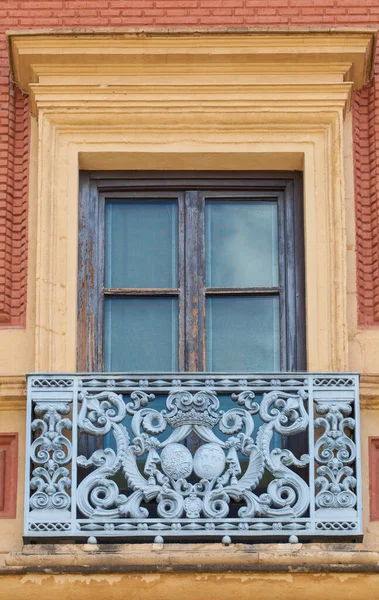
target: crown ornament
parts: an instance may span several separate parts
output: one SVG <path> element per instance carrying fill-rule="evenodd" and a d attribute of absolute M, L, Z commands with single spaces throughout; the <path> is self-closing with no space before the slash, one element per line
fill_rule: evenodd
<path fill-rule="evenodd" d="M 219 408 L 219 401 L 215 392 L 210 389 L 205 389 L 193 394 L 187 390 L 175 390 L 170 391 L 167 401 L 167 406 L 169 412 L 163 410 L 162 414 L 169 425 L 174 429 L 185 425 L 190 426 L 200 425 L 212 428 L 219 422 L 221 415 L 217 412 Z"/>

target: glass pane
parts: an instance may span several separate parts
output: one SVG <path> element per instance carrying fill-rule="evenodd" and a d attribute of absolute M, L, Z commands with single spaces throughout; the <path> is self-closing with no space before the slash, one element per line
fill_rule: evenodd
<path fill-rule="evenodd" d="M 263 201 L 247 200 L 241 201 L 229 200 L 227 201 L 206 201 L 206 259 L 207 287 L 262 287 L 278 285 L 278 228 L 277 201 Z"/>
<path fill-rule="evenodd" d="M 142 288 L 177 287 L 178 283 L 177 266 L 178 258 L 177 228 L 178 226 L 177 205 L 176 201 L 110 201 L 106 203 L 105 212 L 105 286 L 117 288 L 123 287 Z"/>
<path fill-rule="evenodd" d="M 237 296 L 229 297 L 208 297 L 206 301 L 206 319 L 207 333 L 206 337 L 207 351 L 207 371 L 275 371 L 280 370 L 279 301 L 277 296 Z"/>
<path fill-rule="evenodd" d="M 106 371 L 172 371 L 178 369 L 178 307 L 177 298 L 132 298 L 119 297 L 115 298 L 105 298 L 104 315 L 105 328 L 104 335 L 104 366 Z"/>

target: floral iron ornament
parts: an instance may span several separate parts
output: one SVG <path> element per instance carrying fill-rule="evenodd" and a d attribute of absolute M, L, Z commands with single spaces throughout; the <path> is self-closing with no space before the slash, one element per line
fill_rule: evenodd
<path fill-rule="evenodd" d="M 113 378 L 71 380 L 70 386 L 64 378 L 56 380 L 61 391 L 56 393 L 49 377 L 33 380 L 35 419 L 31 421 L 31 464 L 27 522 L 28 535 L 71 535 L 80 537 L 94 531 L 98 535 L 155 535 L 161 531 L 166 536 L 181 534 L 194 536 L 224 534 L 243 535 L 282 535 L 358 531 L 355 421 L 350 415 L 354 410 L 355 379 L 334 378 L 332 388 L 328 377 L 319 378 L 309 387 L 309 375 L 297 378 L 234 380 L 200 379 L 140 380 Z M 71 428 L 77 431 L 87 448 L 87 456 L 77 456 L 77 441 L 69 432 Z M 346 396 L 333 400 L 334 386 L 347 386 Z M 301 454 L 296 448 L 308 446 L 309 452 Z M 313 446 L 308 445 L 314 430 L 316 439 Z"/>
<path fill-rule="evenodd" d="M 272 392 L 265 394 L 260 405 L 254 401 L 255 395 L 251 390 L 233 395 L 232 400 L 240 406 L 223 413 L 216 393 L 210 389 L 193 393 L 179 388 L 172 390 L 167 399 L 167 409 L 159 412 L 147 405 L 154 401 L 154 395 L 138 391 L 131 394 L 132 402 L 125 405 L 122 397 L 112 392 L 104 392 L 92 396 L 85 392 L 81 394 L 82 406 L 79 418 L 79 426 L 82 431 L 93 435 L 102 436 L 112 431 L 116 444 L 116 449 L 97 450 L 89 459 L 78 457 L 78 464 L 83 467 L 96 466 L 95 470 L 82 481 L 78 489 L 78 507 L 86 517 L 123 516 L 143 519 L 149 517 L 149 510 L 140 505 L 156 499 L 158 516 L 175 520 L 182 517 L 219 519 L 229 516 L 231 499 L 243 504 L 238 511 L 238 517 L 274 516 L 297 517 L 304 515 L 309 503 L 309 489 L 304 480 L 291 470 L 289 466 L 304 467 L 309 463 L 309 456 L 304 454 L 299 461 L 289 449 L 270 448 L 274 432 L 284 435 L 293 435 L 306 430 L 309 417 L 303 405 L 308 395 L 302 389 L 295 395 L 282 392 Z M 128 495 L 120 494 L 118 485 L 111 479 L 118 471 L 122 472 L 132 493 Z M 193 456 L 183 442 L 194 432 L 203 443 Z M 261 481 L 266 469 L 273 475 L 265 493 L 260 495 L 253 493 Z M 123 424 L 126 414 L 132 415 L 131 428 L 135 437 L 131 438 Z M 258 415 L 263 422 L 254 438 L 254 415 Z M 172 432 L 163 442 L 157 437 L 169 428 Z M 138 457 L 145 457 L 143 475 L 139 468 Z M 247 459 L 247 467 L 243 474 L 241 458 Z"/>

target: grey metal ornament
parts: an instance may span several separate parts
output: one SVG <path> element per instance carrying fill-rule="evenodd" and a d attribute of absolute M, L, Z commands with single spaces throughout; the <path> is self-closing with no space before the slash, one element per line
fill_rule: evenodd
<path fill-rule="evenodd" d="M 39 374 L 28 378 L 28 421 L 25 535 L 27 539 L 60 538 L 159 538 L 189 537 L 194 539 L 251 538 L 311 538 L 324 535 L 357 536 L 361 530 L 360 511 L 359 412 L 357 375 L 341 374 L 280 373 L 269 375 L 178 374 L 146 375 L 121 374 L 52 376 Z M 79 440 L 84 452 L 78 456 Z"/>

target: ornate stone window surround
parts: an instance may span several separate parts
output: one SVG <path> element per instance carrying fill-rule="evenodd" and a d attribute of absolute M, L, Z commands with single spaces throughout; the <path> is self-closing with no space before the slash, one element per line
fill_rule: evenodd
<path fill-rule="evenodd" d="M 303 30 L 293 31 L 252 30 L 242 33 L 153 31 L 31 32 L 8 32 L 8 38 L 14 78 L 18 86 L 30 93 L 32 113 L 39 123 L 33 134 L 38 136 L 36 209 L 37 221 L 35 367 L 36 371 L 68 371 L 76 369 L 78 194 L 78 169 L 221 169 L 292 169 L 304 171 L 307 337 L 308 369 L 314 371 L 345 371 L 348 367 L 345 198 L 343 165 L 344 117 L 350 106 L 352 89 L 361 87 L 371 76 L 375 37 L 374 30 Z"/>

